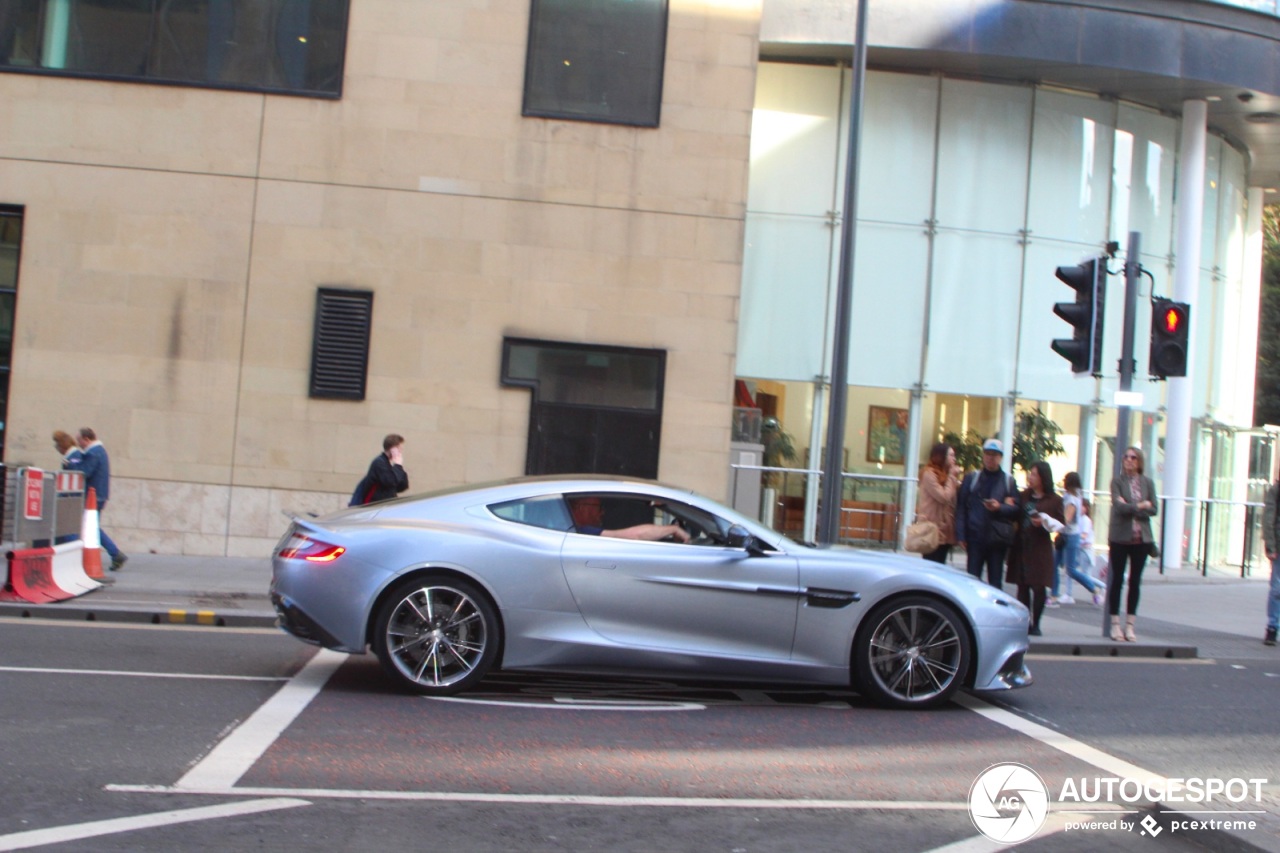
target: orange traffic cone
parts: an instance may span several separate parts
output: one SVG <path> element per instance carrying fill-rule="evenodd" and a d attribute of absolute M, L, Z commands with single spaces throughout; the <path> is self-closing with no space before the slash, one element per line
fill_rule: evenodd
<path fill-rule="evenodd" d="M 99 515 L 95 488 L 87 489 L 81 535 L 83 546 L 83 567 L 85 574 L 92 578 L 99 579 L 104 577 L 103 573 L 100 548 L 101 544 L 99 530 Z"/>

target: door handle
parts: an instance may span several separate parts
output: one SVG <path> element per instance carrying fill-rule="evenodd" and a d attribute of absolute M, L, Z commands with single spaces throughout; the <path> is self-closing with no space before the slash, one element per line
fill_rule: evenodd
<path fill-rule="evenodd" d="M 611 570 L 616 568 L 616 563 L 597 560 L 587 560 L 585 565 L 589 568 L 607 569 Z"/>

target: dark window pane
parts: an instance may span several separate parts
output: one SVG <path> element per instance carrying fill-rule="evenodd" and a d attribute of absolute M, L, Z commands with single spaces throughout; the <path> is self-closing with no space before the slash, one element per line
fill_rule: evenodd
<path fill-rule="evenodd" d="M 340 95 L 349 0 L 64 0 L 0 0 L 0 69 L 36 71 L 45 70 L 71 74 L 324 95 Z"/>
<path fill-rule="evenodd" d="M 11 366 L 11 359 L 16 295 L 13 291 L 5 292 L 0 290 L 0 368 L 7 371 Z"/>
<path fill-rule="evenodd" d="M 660 112 L 667 23 L 667 0 L 533 0 L 526 69 L 524 113 L 528 115 L 579 119 L 646 126 L 658 126 Z"/>
<path fill-rule="evenodd" d="M 46 21 L 46 32 L 51 34 L 43 57 L 46 67 L 122 76 L 146 76 L 152 24 L 151 3 L 147 0 L 119 0 L 115 2 L 80 0 L 72 5 L 68 31 L 62 39 L 51 33 L 56 23 Z M 50 3 L 50 13 L 61 4 Z"/>
<path fill-rule="evenodd" d="M 38 65 L 40 52 L 40 30 L 39 25 L 42 0 L 0 0 L 0 66 L 31 67 Z"/>
<path fill-rule="evenodd" d="M 18 263 L 22 232 L 22 218 L 20 213 L 11 209 L 0 208 L 0 289 L 15 289 L 17 285 Z"/>

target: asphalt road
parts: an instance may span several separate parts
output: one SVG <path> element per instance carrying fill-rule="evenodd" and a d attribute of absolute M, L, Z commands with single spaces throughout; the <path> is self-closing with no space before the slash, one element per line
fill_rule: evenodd
<path fill-rule="evenodd" d="M 876 710 L 855 693 L 637 680 L 495 675 L 467 697 L 438 701 L 395 692 L 372 658 L 324 654 L 271 630 L 0 620 L 0 778 L 7 780 L 0 818 L 0 850 L 383 850 L 387 849 L 700 851 L 999 850 L 978 834 L 966 802 L 976 778 L 995 763 L 1017 762 L 1035 771 L 1055 797 L 1070 779 L 1094 779 L 1134 768 L 1169 777 L 1267 778 L 1276 771 L 1275 713 L 1280 674 L 1267 660 L 1215 661 L 1085 658 L 1032 660 L 1038 684 L 1024 691 L 971 697 L 937 712 L 907 713 Z M 1118 829 L 1119 820 L 1137 824 L 1146 811 L 1093 805 L 1069 815 L 1056 805 L 1044 829 L 1022 847 L 1033 851 L 1199 849 L 1199 843 L 1275 844 L 1259 832 L 1191 836 L 1174 830 L 1167 815 L 1145 831 Z M 1105 826 L 1067 829 L 1087 817 Z"/>

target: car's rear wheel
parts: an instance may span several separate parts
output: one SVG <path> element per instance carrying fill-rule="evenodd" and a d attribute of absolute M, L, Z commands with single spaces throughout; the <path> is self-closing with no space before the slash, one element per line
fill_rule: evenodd
<path fill-rule="evenodd" d="M 495 609 L 481 592 L 468 582 L 448 577 L 426 577 L 403 583 L 392 590 L 378 611 L 373 639 L 374 650 L 385 671 L 410 691 L 431 695 L 452 695 L 467 689 L 483 678 L 494 662 L 500 643 L 500 626 Z"/>
<path fill-rule="evenodd" d="M 855 641 L 853 651 L 854 687 L 877 704 L 898 708 L 929 708 L 945 703 L 963 683 L 970 661 L 970 642 L 963 620 L 951 606 L 927 596 L 910 596 L 889 601 L 877 607 L 864 621 Z"/>

